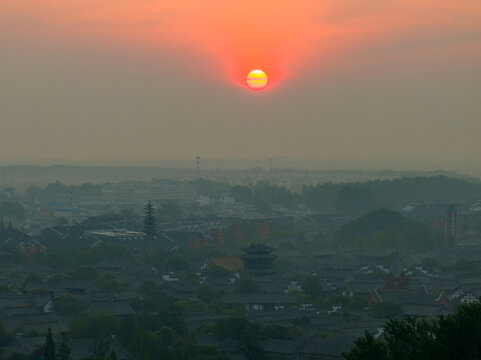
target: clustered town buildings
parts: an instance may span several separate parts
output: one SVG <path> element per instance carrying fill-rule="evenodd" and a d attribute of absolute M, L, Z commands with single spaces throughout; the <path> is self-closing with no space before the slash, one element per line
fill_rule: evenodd
<path fill-rule="evenodd" d="M 366 250 L 326 247 L 317 236 L 334 231 L 349 220 L 341 216 L 329 215 L 298 214 L 265 218 L 248 207 L 225 198 L 218 205 L 225 215 L 159 222 L 156 236 L 148 240 L 126 215 L 101 215 L 104 205 L 110 210 L 119 209 L 125 201 L 131 201 L 132 189 L 120 189 L 107 189 L 102 200 L 78 200 L 75 206 L 65 207 L 63 212 L 57 205 L 25 203 L 34 221 L 28 223 L 29 228 L 39 230 L 29 233 L 6 221 L 0 231 L 0 257 L 2 264 L 11 264 L 1 267 L 0 284 L 10 290 L 0 293 L 0 320 L 7 329 L 17 334 L 17 340 L 3 351 L 5 355 L 15 352 L 32 353 L 44 338 L 40 337 L 22 337 L 28 330 L 43 333 L 50 327 L 56 334 L 67 331 L 72 316 L 58 312 L 52 299 L 66 294 L 82 301 L 89 312 L 101 311 L 120 317 L 135 313 L 128 300 L 139 295 L 138 287 L 147 280 L 155 281 L 166 294 L 195 303 L 199 301 L 196 290 L 203 285 L 210 286 L 224 303 L 242 305 L 249 319 L 262 324 L 296 325 L 304 330 L 304 335 L 292 341 L 269 340 L 265 345 L 267 351 L 284 359 L 334 359 L 340 357 L 365 330 L 380 332 L 385 319 L 375 315 L 370 309 L 377 304 L 395 304 L 403 314 L 418 317 L 431 317 L 453 312 L 458 304 L 476 302 L 481 295 L 481 276 L 474 274 L 468 276 L 431 266 L 425 259 L 449 265 L 463 260 L 479 263 L 481 259 L 481 245 L 460 239 L 458 221 L 462 216 L 453 204 L 431 204 L 408 205 L 402 211 L 406 216 L 431 218 L 442 227 L 445 235 L 456 240 L 456 247 L 413 253 L 393 248 Z M 114 291 L 103 290 L 95 281 L 74 279 L 63 273 L 58 281 L 53 281 L 56 272 L 41 264 L 11 262 L 12 249 L 19 249 L 30 258 L 38 254 L 94 248 L 105 244 L 125 247 L 134 259 L 147 251 L 158 249 L 165 252 L 187 249 L 194 251 L 207 247 L 217 248 L 223 252 L 223 256 L 199 257 L 187 261 L 189 270 L 162 271 L 154 267 L 140 266 L 132 260 L 104 259 L 92 266 L 100 274 L 112 274 L 123 287 Z M 197 201 L 191 188 L 166 186 L 137 192 L 139 202 L 144 202 L 152 193 L 181 202 Z M 227 315 L 186 310 L 182 313 L 187 325 L 194 331 Z M 328 304 L 316 304 L 304 297 L 302 283 L 307 276 L 314 276 L 322 285 L 322 296 L 331 299 Z M 235 356 L 235 346 L 204 333 L 197 333 L 199 343 L 216 345 L 229 356 Z M 87 356 L 91 341 L 87 339 L 71 340 L 72 360 Z M 302 234 L 302 240 L 290 238 L 276 245 L 266 245 L 262 239 L 280 232 Z M 236 284 L 243 279 L 249 279 L 257 285 L 257 290 L 244 293 L 235 292 Z M 208 263 L 230 271 L 227 277 L 209 276 Z M 365 299 L 365 308 L 351 309 L 345 305 L 351 297 Z M 47 223 L 58 216 L 69 218 L 68 224 L 57 226 Z M 187 271 L 196 273 L 198 281 L 185 280 Z M 119 358 L 129 358 L 129 354 L 118 348 Z M 297 241 L 302 241 L 302 246 L 284 246 Z M 242 244 L 239 249 L 229 243 Z"/>

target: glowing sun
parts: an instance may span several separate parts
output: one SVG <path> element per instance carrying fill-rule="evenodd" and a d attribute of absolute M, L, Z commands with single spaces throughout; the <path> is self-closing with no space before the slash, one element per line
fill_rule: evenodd
<path fill-rule="evenodd" d="M 246 82 L 248 87 L 253 90 L 259 90 L 263 89 L 267 86 L 268 80 L 268 78 L 265 72 L 261 70 L 252 70 L 247 76 Z"/>

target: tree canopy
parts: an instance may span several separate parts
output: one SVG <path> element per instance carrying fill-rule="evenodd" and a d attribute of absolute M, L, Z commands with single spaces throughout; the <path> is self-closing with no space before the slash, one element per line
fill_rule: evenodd
<path fill-rule="evenodd" d="M 444 243 L 440 233 L 434 229 L 422 223 L 406 218 L 398 212 L 388 209 L 378 209 L 346 224 L 337 232 L 336 237 L 339 242 L 345 245 L 353 245 L 365 248 L 394 247 L 400 249 L 425 249 L 437 247 Z"/>
<path fill-rule="evenodd" d="M 368 332 L 362 337 L 356 341 L 352 349 L 343 355 L 345 360 L 467 360 L 479 359 L 481 355 L 481 303 L 474 303 L 467 305 L 461 305 L 457 313 L 441 317 L 437 320 L 414 319 L 409 317 L 404 319 L 389 319 L 383 329 L 383 334 L 377 338 Z"/>

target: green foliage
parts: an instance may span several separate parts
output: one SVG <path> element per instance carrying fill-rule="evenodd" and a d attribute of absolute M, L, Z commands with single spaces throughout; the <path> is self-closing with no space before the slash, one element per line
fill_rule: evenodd
<path fill-rule="evenodd" d="M 466 259 L 459 259 L 457 262 L 451 265 L 445 266 L 444 269 L 449 272 L 458 272 L 468 276 L 468 274 L 477 275 L 481 271 L 481 267 L 478 262 Z"/>
<path fill-rule="evenodd" d="M 84 183 L 80 185 L 75 185 L 67 186 L 57 181 L 57 182 L 48 184 L 44 189 L 34 185 L 30 186 L 27 190 L 27 197 L 31 199 L 48 200 L 56 197 L 60 195 L 64 196 L 66 194 L 72 194 L 72 196 L 93 197 L 98 197 L 102 194 L 102 190 L 103 184 L 97 184 L 95 185 L 87 183 Z"/>
<path fill-rule="evenodd" d="M 50 294 L 49 290 L 39 287 L 37 288 L 29 288 L 26 293 L 29 297 L 40 296 L 47 296 Z"/>
<path fill-rule="evenodd" d="M 305 294 L 309 295 L 313 298 L 315 298 L 321 295 L 322 293 L 322 284 L 320 280 L 314 276 L 306 276 L 301 283 L 301 286 Z"/>
<path fill-rule="evenodd" d="M 145 295 L 156 290 L 157 288 L 157 284 L 152 280 L 148 280 L 141 283 L 138 289 L 141 294 Z"/>
<path fill-rule="evenodd" d="M 71 350 L 63 337 L 58 350 L 58 360 L 70 360 L 70 356 Z"/>
<path fill-rule="evenodd" d="M 94 268 L 90 267 L 87 267 L 83 266 L 85 267 L 80 267 L 70 272 L 69 273 L 70 278 L 77 280 L 92 280 L 97 278 L 99 274 L 98 273 Z"/>
<path fill-rule="evenodd" d="M 285 340 L 291 340 L 298 336 L 303 335 L 304 331 L 298 327 L 292 326 L 287 327 L 285 326 L 275 324 L 273 325 L 267 325 L 261 328 L 261 335 L 263 338 L 267 338 Z"/>
<path fill-rule="evenodd" d="M 333 213 L 335 210 L 336 197 L 340 187 L 340 185 L 331 183 L 326 183 L 322 184 L 318 184 L 314 186 L 303 186 L 302 193 L 302 198 L 304 203 L 310 208 L 320 212 L 327 213 Z"/>
<path fill-rule="evenodd" d="M 231 317 L 231 318 L 219 320 L 216 324 L 214 329 L 214 333 L 217 339 L 225 339 L 229 337 L 238 340 L 243 337 L 250 336 L 254 336 L 259 338 L 261 334 L 261 329 L 260 325 L 252 323 L 245 317 Z"/>
<path fill-rule="evenodd" d="M 13 286 L 4 284 L 5 283 L 0 283 L 0 294 L 14 294 L 15 292 L 15 288 Z"/>
<path fill-rule="evenodd" d="M 159 359 L 172 360 L 195 360 L 222 359 L 218 350 L 210 348 L 196 346 L 192 337 L 188 336 L 185 327 L 179 331 L 174 327 L 181 328 L 182 318 L 173 318 L 154 310 L 165 309 L 173 299 L 163 296 L 155 290 L 148 294 L 151 305 L 147 313 L 141 313 L 120 319 L 103 314 L 81 314 L 76 323 L 72 322 L 70 332 L 74 338 L 85 337 L 94 339 L 94 345 L 91 354 L 84 360 L 115 360 L 118 355 L 114 352 L 109 352 L 110 335 L 115 335 L 121 344 L 127 349 L 134 359 L 143 360 L 155 360 Z M 155 303 L 155 299 L 162 298 L 159 303 Z M 167 325 L 171 322 L 175 327 Z"/>
<path fill-rule="evenodd" d="M 75 339 L 87 338 L 94 339 L 101 339 L 111 335 L 112 334 L 117 334 L 120 327 L 120 320 L 116 317 L 109 314 L 100 312 L 101 313 L 84 313 L 75 319 L 70 324 L 70 335 Z"/>
<path fill-rule="evenodd" d="M 245 294 L 255 293 L 260 291 L 258 286 L 256 282 L 248 278 L 243 277 L 243 278 L 236 282 L 235 287 L 235 292 L 240 293 L 247 293 Z"/>
<path fill-rule="evenodd" d="M 165 204 L 163 204 L 157 213 L 158 213 L 158 217 L 162 219 L 173 220 L 177 220 L 183 218 L 184 215 L 182 209 L 177 203 L 169 201 Z"/>
<path fill-rule="evenodd" d="M 14 218 L 18 221 L 23 221 L 25 218 L 25 211 L 24 207 L 20 204 L 15 202 L 3 202 L 1 203 L 0 204 L 0 220 L 4 217 L 10 217 Z"/>
<path fill-rule="evenodd" d="M 14 352 L 5 360 L 27 360 L 27 356 L 25 354 L 18 352 Z"/>
<path fill-rule="evenodd" d="M 416 320 L 413 318 L 388 320 L 384 327 L 384 333 L 382 338 L 374 339 L 370 333 L 366 332 L 364 336 L 356 341 L 353 347 L 348 353 L 344 354 L 344 359 L 349 360 L 379 359 L 386 360 L 417 360 L 434 359 L 433 356 L 436 350 L 436 333 L 438 329 L 437 324 L 431 324 L 424 320 Z M 455 356 L 453 359 L 459 359 Z"/>
<path fill-rule="evenodd" d="M 383 303 L 379 303 L 372 306 L 372 310 L 373 314 L 376 318 L 382 319 L 391 318 L 398 316 L 402 314 L 401 306 L 400 305 L 388 302 L 381 302 Z"/>
<path fill-rule="evenodd" d="M 313 209 L 326 213 L 335 211 L 337 194 L 346 186 L 367 188 L 375 199 L 377 207 L 385 207 L 393 209 L 398 209 L 409 203 L 448 203 L 455 199 L 462 201 L 469 201 L 480 197 L 481 193 L 481 184 L 470 179 L 461 179 L 444 176 L 416 176 L 414 177 L 405 177 L 392 180 L 377 180 L 361 183 L 332 184 L 334 183 L 319 184 L 314 186 L 305 186 L 303 189 L 302 198 L 306 205 Z"/>
<path fill-rule="evenodd" d="M 295 325 L 309 325 L 311 323 L 311 319 L 307 315 L 303 315 L 305 316 L 302 316 L 291 321 Z"/>
<path fill-rule="evenodd" d="M 47 282 L 51 284 L 57 284 L 62 280 L 63 276 L 63 275 L 59 273 L 54 273 L 56 274 L 49 275 L 47 278 Z"/>
<path fill-rule="evenodd" d="M 14 334 L 6 331 L 2 323 L 0 321 L 0 348 L 9 344 L 13 341 L 15 337 Z"/>
<path fill-rule="evenodd" d="M 182 281 L 190 282 L 190 283 L 194 284 L 198 284 L 199 282 L 199 276 L 194 272 L 191 271 L 187 273 L 182 277 Z"/>
<path fill-rule="evenodd" d="M 42 279 L 36 274 L 31 274 L 23 281 L 22 288 L 26 287 L 27 285 L 34 284 L 40 284 L 42 283 Z"/>
<path fill-rule="evenodd" d="M 276 186 L 263 182 L 259 182 L 253 187 L 254 199 L 254 204 L 256 201 L 261 202 L 268 204 L 279 205 L 287 207 L 292 207 L 298 203 L 299 199 L 298 195 L 288 190 L 282 186 Z"/>
<path fill-rule="evenodd" d="M 56 360 L 56 348 L 52 333 L 50 327 L 47 334 L 43 351 L 44 359 L 47 360 Z"/>
<path fill-rule="evenodd" d="M 343 226 L 336 234 L 337 239 L 342 245 L 358 246 L 362 248 L 379 248 L 386 247 L 402 249 L 423 249 L 438 248 L 440 244 L 444 244 L 441 234 L 421 223 L 406 218 L 399 213 L 388 209 L 379 209 L 368 214 Z"/>
<path fill-rule="evenodd" d="M 357 186 L 349 185 L 339 189 L 341 190 L 337 193 L 336 202 L 336 213 L 348 216 L 357 216 L 362 215 L 371 211 L 376 208 L 376 200 L 369 188 Z"/>
<path fill-rule="evenodd" d="M 250 188 L 246 186 L 236 185 L 237 186 L 233 186 L 230 190 L 231 195 L 236 201 L 246 203 L 251 203 L 252 201 L 253 194 Z"/>
<path fill-rule="evenodd" d="M 137 330 L 134 334 L 129 344 L 129 350 L 136 359 L 152 360 L 157 359 L 185 359 L 183 343 L 183 339 L 178 336 L 173 329 L 167 327 L 163 327 L 156 331 L 143 331 Z"/>
<path fill-rule="evenodd" d="M 274 261 L 273 266 L 275 270 L 280 271 L 288 271 L 293 268 L 293 266 L 292 262 L 287 259 L 283 258 L 276 258 Z"/>
<path fill-rule="evenodd" d="M 230 185 L 220 182 L 202 179 L 200 179 L 193 181 L 189 182 L 189 184 L 193 185 L 196 189 L 197 194 L 206 196 L 214 198 L 220 198 L 224 194 L 230 190 Z"/>
<path fill-rule="evenodd" d="M 438 322 L 439 327 L 436 332 L 436 359 L 442 360 L 455 359 L 477 359 L 481 358 L 481 303 L 472 303 L 474 304 L 460 306 L 456 314 L 441 317 Z"/>
<path fill-rule="evenodd" d="M 271 212 L 271 205 L 278 205 L 288 207 L 292 207 L 299 203 L 300 197 L 296 194 L 288 190 L 284 187 L 271 185 L 265 182 L 259 182 L 252 188 L 245 186 L 235 186 L 230 189 L 231 196 L 237 201 L 254 205 L 257 211 L 261 213 L 267 213 Z"/>
<path fill-rule="evenodd" d="M 232 276 L 232 273 L 226 269 L 211 263 L 210 262 L 207 269 L 207 273 L 209 277 L 218 278 L 228 278 Z"/>
<path fill-rule="evenodd" d="M 345 354 L 342 355 L 345 360 L 388 360 L 387 352 L 387 348 L 385 344 L 380 340 L 374 339 L 374 336 L 367 331 L 364 336 L 359 339 L 355 341 L 353 348 Z"/>
<path fill-rule="evenodd" d="M 101 360 L 106 359 L 106 356 L 109 348 L 110 340 L 109 338 L 104 339 L 96 338 L 94 341 L 92 354 L 94 359 L 97 360 Z"/>
<path fill-rule="evenodd" d="M 345 322 L 348 323 L 352 322 L 354 320 L 358 320 L 361 318 L 357 315 L 353 314 L 350 310 L 346 309 L 343 309 L 342 312 L 342 317 Z"/>
<path fill-rule="evenodd" d="M 166 258 L 163 262 L 163 267 L 168 271 L 185 271 L 189 269 L 189 266 L 187 262 L 181 257 L 177 255 L 174 255 L 174 256 Z"/>
<path fill-rule="evenodd" d="M 454 359 L 467 360 L 479 359 L 481 354 L 481 303 L 474 303 L 467 305 L 461 305 L 456 314 L 441 316 L 438 320 L 430 321 L 412 318 L 398 319 L 391 319 L 386 322 L 383 335 L 376 340 L 369 332 L 356 341 L 352 349 L 342 356 L 347 360 L 369 360 L 373 359 L 386 360 L 450 360 Z"/>
<path fill-rule="evenodd" d="M 436 324 L 431 324 L 423 320 L 418 321 L 409 317 L 405 319 L 394 319 L 388 320 L 384 327 L 384 336 L 387 347 L 389 356 L 394 359 L 404 360 L 419 359 L 426 359 L 433 350 L 434 342 L 434 334 L 437 329 Z"/>
<path fill-rule="evenodd" d="M 55 297 L 53 300 L 54 307 L 56 312 L 62 315 L 70 315 L 79 314 L 87 308 L 87 304 L 83 301 L 75 298 L 71 295 L 67 293 L 61 294 Z"/>
<path fill-rule="evenodd" d="M 325 330 L 319 330 L 321 331 L 313 332 L 313 335 L 318 337 L 322 339 L 331 339 L 335 337 L 335 334 L 331 332 L 329 332 Z"/>
<path fill-rule="evenodd" d="M 199 301 L 192 302 L 186 299 L 180 299 L 175 302 L 175 306 L 176 306 L 183 312 L 188 311 L 186 312 L 201 311 L 208 311 L 209 308 L 205 302 L 197 302 Z"/>
<path fill-rule="evenodd" d="M 169 296 L 156 289 L 145 292 L 143 299 L 135 298 L 130 301 L 130 305 L 138 313 L 137 320 L 145 328 L 151 329 L 153 331 L 158 328 L 159 325 L 171 327 L 179 334 L 184 334 L 187 329 L 182 316 L 181 310 L 176 304 L 176 299 Z"/>
<path fill-rule="evenodd" d="M 96 285 L 101 289 L 105 291 L 111 292 L 115 292 L 123 290 L 126 288 L 125 284 L 118 282 L 114 274 L 108 273 L 104 273 L 98 277 L 96 281 Z"/>
<path fill-rule="evenodd" d="M 238 341 L 237 351 L 243 353 L 247 360 L 258 360 L 265 359 L 266 354 L 261 345 L 262 336 L 261 327 L 259 324 L 250 323 L 248 319 L 244 317 L 232 317 L 232 318 L 220 320 L 216 323 L 214 330 L 215 336 L 219 339 L 225 339 L 229 337 Z"/>
<path fill-rule="evenodd" d="M 30 338 L 46 336 L 45 332 L 41 332 L 34 329 L 29 329 L 24 331 L 23 330 L 22 337 L 25 338 Z"/>
<path fill-rule="evenodd" d="M 218 298 L 218 294 L 211 289 L 213 288 L 209 285 L 202 285 L 197 289 L 196 294 L 197 298 L 206 303 L 210 303 L 214 299 Z"/>

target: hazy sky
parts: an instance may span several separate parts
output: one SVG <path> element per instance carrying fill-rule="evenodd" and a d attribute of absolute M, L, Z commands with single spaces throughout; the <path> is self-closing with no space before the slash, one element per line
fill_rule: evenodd
<path fill-rule="evenodd" d="M 472 161 L 481 163 L 481 0 L 475 0 L 238 0 L 0 0 L 0 159 L 9 160 L 54 158 L 78 160 L 111 159 L 187 159 L 199 155 L 205 158 L 234 158 L 287 156 L 311 158 L 328 161 Z M 260 68 L 268 74 L 271 83 L 264 91 L 254 92 L 245 87 L 245 75 L 254 68 Z"/>

